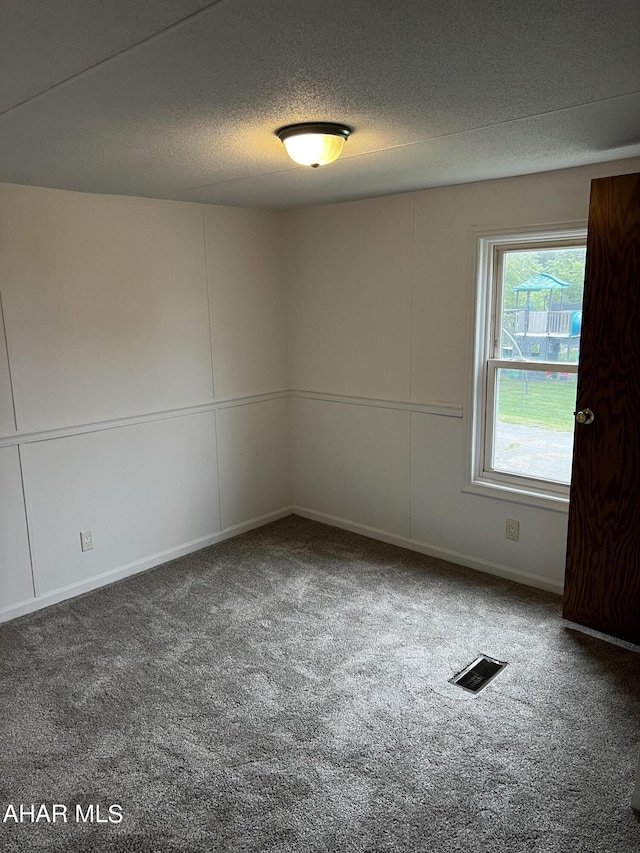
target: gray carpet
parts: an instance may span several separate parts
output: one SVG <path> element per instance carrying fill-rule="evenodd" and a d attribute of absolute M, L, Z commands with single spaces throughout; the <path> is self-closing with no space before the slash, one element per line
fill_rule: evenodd
<path fill-rule="evenodd" d="M 561 621 L 559 598 L 308 521 L 291 517 L 146 573 L 1 626 L 0 800 L 3 816 L 9 803 L 64 804 L 69 810 L 69 823 L 0 823 L 1 851 L 212 853 L 216 851 L 397 851 L 547 853 L 629 853 L 640 850 L 640 825 L 629 806 L 640 742 L 640 654 L 567 628 Z M 510 664 L 478 697 L 447 682 L 481 651 Z M 124 816 L 121 824 L 74 823 L 74 806 L 121 804 Z"/>

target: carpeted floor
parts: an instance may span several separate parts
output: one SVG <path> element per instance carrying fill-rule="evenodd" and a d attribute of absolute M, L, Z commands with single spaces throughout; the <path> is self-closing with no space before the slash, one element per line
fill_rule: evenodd
<path fill-rule="evenodd" d="M 359 851 L 423 851 L 432 853 L 629 853 L 640 850 L 640 824 L 629 807 L 640 741 L 640 653 L 566 628 L 555 597 L 292 516 L 146 573 L 0 627 L 0 802 L 3 816 L 9 804 L 61 804 L 68 808 L 68 823 L 0 823 L 0 849 L 9 853 L 47 850 L 69 853 L 212 853 L 216 851 Z M 510 663 L 478 697 L 447 682 L 480 652 Z M 75 823 L 75 806 L 100 805 L 103 820 L 114 803 L 123 807 L 121 823 Z"/>

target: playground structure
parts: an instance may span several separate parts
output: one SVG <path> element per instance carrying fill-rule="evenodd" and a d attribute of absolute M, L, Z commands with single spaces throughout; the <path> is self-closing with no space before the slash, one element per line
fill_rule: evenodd
<path fill-rule="evenodd" d="M 578 359 L 582 318 L 581 304 L 573 305 L 565 303 L 565 293 L 571 285 L 546 273 L 541 273 L 514 287 L 510 292 L 515 294 L 515 307 L 503 309 L 503 325 L 502 358 L 515 359 L 570 362 L 575 363 Z M 531 293 L 543 293 L 544 308 L 531 308 Z"/>

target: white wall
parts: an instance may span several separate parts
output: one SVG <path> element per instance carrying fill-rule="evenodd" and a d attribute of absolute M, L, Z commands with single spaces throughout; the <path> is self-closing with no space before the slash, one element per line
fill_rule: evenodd
<path fill-rule="evenodd" d="M 288 273 L 290 284 L 290 351 L 292 387 L 304 389 L 370 397 L 407 399 L 410 393 L 411 340 L 408 331 L 411 320 L 411 285 L 414 203 L 413 196 L 403 195 L 358 203 L 291 212 L 287 217 Z"/>
<path fill-rule="evenodd" d="M 637 160 L 426 191 L 405 195 L 286 213 L 291 372 L 294 394 L 292 401 L 294 504 L 298 512 L 552 590 L 562 591 L 567 513 L 464 493 L 469 439 L 468 425 L 475 279 L 474 230 L 587 220 L 591 178 L 640 170 Z M 505 540 L 506 517 L 520 519 L 520 542 Z"/>
<path fill-rule="evenodd" d="M 3 192 L 2 244 L 2 295 L 18 429 L 24 433 L 202 404 L 212 400 L 209 330 L 201 210 L 192 207 L 20 189 Z"/>
<path fill-rule="evenodd" d="M 281 215 L 245 209 L 203 206 L 208 275 L 210 286 L 210 307 L 214 357 L 213 361 L 216 395 L 220 398 L 231 398 L 289 388 L 286 334 L 286 291 L 283 280 L 283 224 Z"/>
<path fill-rule="evenodd" d="M 566 513 L 465 493 L 474 283 L 473 230 L 586 220 L 591 177 L 640 170 L 637 160 L 291 212 L 285 214 L 0 185 L 0 621 L 167 560 L 284 514 L 294 505 L 298 512 L 472 566 L 559 591 L 563 583 Z M 521 520 L 519 543 L 504 540 L 505 518 Z M 94 530 L 95 550 L 81 553 L 79 532 Z"/>
<path fill-rule="evenodd" d="M 313 509 L 326 515 L 345 519 L 405 537 L 409 536 L 409 463 L 410 412 L 372 406 L 352 405 L 316 399 L 297 398 L 292 401 L 295 420 L 293 443 L 295 465 L 296 503 L 300 506 Z"/>
<path fill-rule="evenodd" d="M 223 407 L 217 411 L 218 445 L 223 449 L 219 461 L 219 479 L 222 498 L 221 509 L 221 523 L 224 529 L 232 529 L 248 518 L 260 518 L 269 514 L 275 507 L 279 509 L 291 505 L 290 458 L 290 401 L 288 397 L 269 400 L 260 403 Z"/>
<path fill-rule="evenodd" d="M 10 603 L 28 600 L 33 597 L 34 592 L 31 571 L 30 556 L 18 446 L 0 447 L 0 593 L 2 602 Z"/>
<path fill-rule="evenodd" d="M 0 294 L 3 317 L 0 336 L 0 619 L 11 617 L 197 548 L 286 512 L 290 504 L 289 421 L 285 294 L 282 270 L 282 214 L 93 195 L 6 185 L 0 187 Z M 94 530 L 95 550 L 81 553 L 79 531 Z"/>

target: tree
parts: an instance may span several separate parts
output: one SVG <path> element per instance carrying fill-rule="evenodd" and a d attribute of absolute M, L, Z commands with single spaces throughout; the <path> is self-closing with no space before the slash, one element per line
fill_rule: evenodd
<path fill-rule="evenodd" d="M 562 292 L 558 291 L 552 293 L 552 306 L 549 306 L 549 291 L 532 292 L 529 296 L 529 303 L 531 310 L 545 310 L 551 307 L 558 310 L 562 299 L 562 304 L 568 308 L 577 308 L 581 305 L 584 283 L 586 249 L 582 247 L 516 251 L 505 252 L 504 272 L 505 278 L 504 309 L 515 308 L 517 298 L 512 289 L 541 273 L 546 273 L 572 285 Z M 519 306 L 525 307 L 522 294 L 518 300 Z"/>

